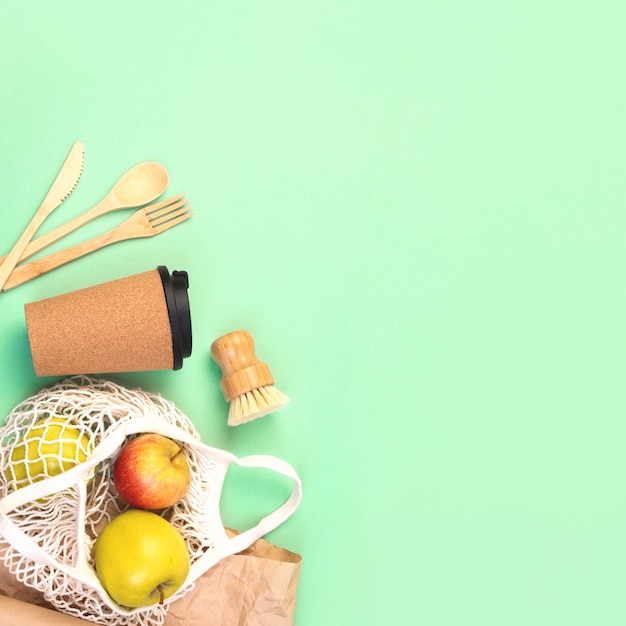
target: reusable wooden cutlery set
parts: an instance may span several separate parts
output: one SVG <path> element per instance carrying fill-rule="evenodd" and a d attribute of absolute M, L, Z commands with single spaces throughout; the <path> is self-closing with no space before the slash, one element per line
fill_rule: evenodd
<path fill-rule="evenodd" d="M 153 202 L 165 191 L 169 179 L 166 169 L 156 162 L 142 162 L 125 173 L 98 204 L 66 223 L 36 238 L 35 234 L 46 218 L 67 198 L 77 185 L 82 173 L 84 162 L 84 147 L 81 141 L 76 141 L 43 201 L 23 233 L 9 253 L 0 259 L 0 290 L 7 290 L 112 243 L 134 238 L 153 237 L 192 217 L 191 208 L 184 194 L 159 202 Z M 83 225 L 110 211 L 141 207 L 121 224 L 109 231 L 84 242 L 24 264 L 19 264 Z"/>

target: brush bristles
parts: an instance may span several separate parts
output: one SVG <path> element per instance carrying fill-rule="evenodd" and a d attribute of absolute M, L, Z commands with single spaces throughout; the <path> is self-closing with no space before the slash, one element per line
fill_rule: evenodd
<path fill-rule="evenodd" d="M 227 424 L 230 426 L 236 426 L 256 419 L 277 410 L 290 402 L 290 398 L 271 385 L 267 385 L 238 396 L 233 399 L 230 404 Z"/>

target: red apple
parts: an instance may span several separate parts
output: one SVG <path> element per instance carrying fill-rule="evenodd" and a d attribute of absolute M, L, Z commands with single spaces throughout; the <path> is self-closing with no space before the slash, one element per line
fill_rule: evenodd
<path fill-rule="evenodd" d="M 154 510 L 166 508 L 180 501 L 187 493 L 191 479 L 190 469 L 183 449 L 174 441 L 160 434 L 145 433 L 132 440 L 123 447 L 114 464 L 113 473 L 114 483 L 121 497 L 130 505 L 141 509 Z"/>

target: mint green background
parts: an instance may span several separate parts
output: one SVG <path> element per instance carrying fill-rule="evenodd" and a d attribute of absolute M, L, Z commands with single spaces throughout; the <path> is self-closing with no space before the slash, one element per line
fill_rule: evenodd
<path fill-rule="evenodd" d="M 162 162 L 170 172 L 169 194 L 186 192 L 197 212 L 191 221 L 155 239 L 120 243 L 0 296 L 0 405 L 4 415 L 22 399 L 57 380 L 34 377 L 22 318 L 24 303 L 164 265 L 189 271 L 195 348 L 181 371 L 116 375 L 113 380 L 164 394 L 193 420 L 207 443 L 243 454 L 272 453 L 290 462 L 303 477 L 305 492 L 300 510 L 268 539 L 304 556 L 296 616 L 297 626 L 362 624 L 614 626 L 626 621 L 626 465 L 624 234 L 626 229 L 624 39 L 626 11 L 622 1 L 395 1 L 235 2 L 20 2 L 3 9 L 0 28 L 1 210 L 0 246 L 7 252 L 39 203 L 75 138 L 86 144 L 86 165 L 80 184 L 44 227 L 48 229 L 96 203 L 126 169 L 146 159 Z M 247 328 L 292 404 L 271 416 L 232 430 L 226 426 L 227 406 L 218 388 L 219 371 L 208 355 L 212 340 L 234 328 Z M 223 508 L 226 522 L 244 527 L 286 496 L 285 483 L 257 475 L 230 481 Z M 120 213 L 93 224 L 67 241 L 76 242 L 122 220 Z"/>

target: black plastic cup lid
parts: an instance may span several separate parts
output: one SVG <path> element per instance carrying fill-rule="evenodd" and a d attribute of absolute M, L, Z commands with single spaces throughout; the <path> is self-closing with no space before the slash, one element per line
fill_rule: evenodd
<path fill-rule="evenodd" d="M 189 283 L 187 271 L 174 271 L 170 274 L 166 266 L 157 266 L 162 281 L 171 328 L 174 360 L 173 370 L 177 370 L 182 367 L 183 359 L 191 355 L 192 347 L 192 338 L 191 319 L 188 292 Z"/>

